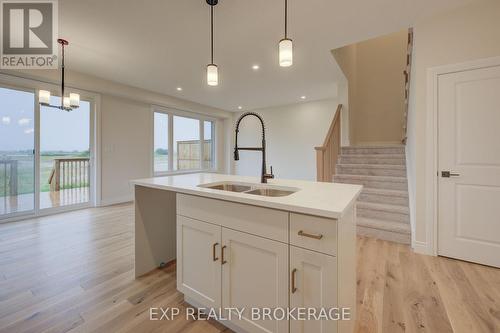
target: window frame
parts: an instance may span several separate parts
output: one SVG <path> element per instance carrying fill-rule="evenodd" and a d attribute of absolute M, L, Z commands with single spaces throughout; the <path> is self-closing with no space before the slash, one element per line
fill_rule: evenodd
<path fill-rule="evenodd" d="M 217 130 L 219 122 L 218 118 L 202 114 L 166 107 L 157 106 L 155 105 L 151 107 L 151 121 L 152 125 L 151 144 L 150 150 L 151 154 L 151 173 L 153 177 L 165 176 L 177 174 L 186 174 L 204 172 L 216 172 L 218 167 L 217 158 L 217 144 L 218 140 L 217 135 Z M 176 116 L 198 120 L 199 124 L 200 158 L 200 168 L 194 169 L 178 170 L 174 170 L 173 148 L 174 144 L 174 116 Z M 168 116 L 168 171 L 156 171 L 154 163 L 154 149 L 155 127 L 155 113 L 164 114 Z M 210 168 L 203 168 L 204 148 L 204 124 L 206 120 L 212 123 L 212 145 L 213 149 L 212 156 L 212 164 Z"/>

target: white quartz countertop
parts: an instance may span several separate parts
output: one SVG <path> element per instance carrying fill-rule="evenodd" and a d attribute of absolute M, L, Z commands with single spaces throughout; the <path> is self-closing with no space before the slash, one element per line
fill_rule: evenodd
<path fill-rule="evenodd" d="M 353 204 L 361 192 L 362 186 L 336 183 L 329 183 L 282 179 L 269 179 L 267 184 L 260 184 L 260 178 L 243 176 L 209 173 L 198 173 L 194 174 L 174 175 L 168 176 L 133 180 L 131 184 L 210 198 L 259 206 L 330 218 L 340 218 L 348 207 Z M 279 197 L 271 197 L 204 188 L 199 185 L 221 182 L 248 183 L 261 187 L 290 187 L 298 191 L 287 196 Z"/>

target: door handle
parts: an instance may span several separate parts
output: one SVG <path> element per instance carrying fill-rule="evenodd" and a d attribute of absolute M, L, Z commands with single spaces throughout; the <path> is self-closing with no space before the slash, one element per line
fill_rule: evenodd
<path fill-rule="evenodd" d="M 460 175 L 461 174 L 449 171 L 441 171 L 441 176 L 442 178 L 459 177 Z"/>
<path fill-rule="evenodd" d="M 226 247 L 225 244 L 223 247 L 222 245 L 221 252 L 221 263 L 222 265 L 228 262 L 224 259 L 224 251 Z"/>
<path fill-rule="evenodd" d="M 213 256 L 213 260 L 214 262 L 218 260 L 220 258 L 216 257 L 216 246 L 220 244 L 218 243 L 214 243 L 213 245 L 212 252 Z"/>
<path fill-rule="evenodd" d="M 294 268 L 292 271 L 291 276 L 291 290 L 292 294 L 296 292 L 298 290 L 295 285 L 295 284 L 297 269 Z"/>

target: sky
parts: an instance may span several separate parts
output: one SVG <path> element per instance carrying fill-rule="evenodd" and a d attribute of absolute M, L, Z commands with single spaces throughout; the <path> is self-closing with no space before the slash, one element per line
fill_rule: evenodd
<path fill-rule="evenodd" d="M 90 129 L 90 102 L 81 101 L 80 108 L 69 112 L 47 107 L 41 107 L 40 112 L 40 147 L 41 151 L 83 151 L 89 149 Z M 35 133 L 34 114 L 34 104 L 35 100 L 34 93 L 4 88 L 0 88 L 0 151 L 7 151 L 30 150 L 34 148 Z M 61 100 L 57 97 L 51 97 L 51 103 L 58 105 Z"/>

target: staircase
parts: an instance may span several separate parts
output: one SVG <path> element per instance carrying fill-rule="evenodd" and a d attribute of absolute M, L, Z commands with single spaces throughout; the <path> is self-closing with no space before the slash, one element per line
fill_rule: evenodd
<path fill-rule="evenodd" d="M 359 184 L 365 186 L 357 202 L 357 222 L 358 234 L 406 244 L 411 243 L 408 201 L 408 195 L 405 160 L 405 147 L 401 146 L 355 147 L 342 147 L 336 168 L 336 173 L 334 177 L 334 182 L 340 183 Z"/>

